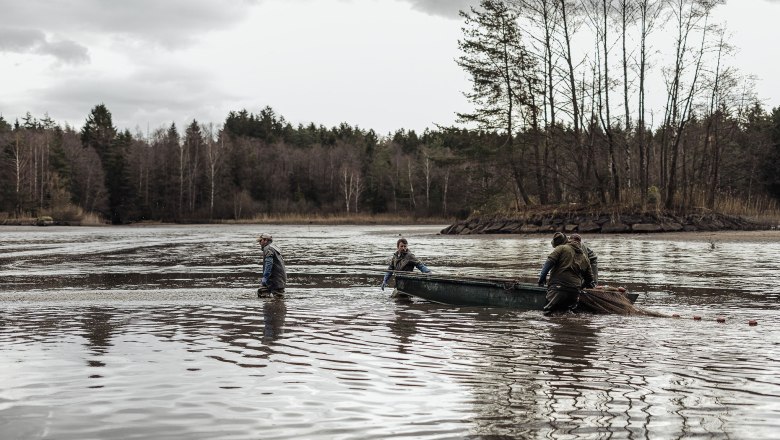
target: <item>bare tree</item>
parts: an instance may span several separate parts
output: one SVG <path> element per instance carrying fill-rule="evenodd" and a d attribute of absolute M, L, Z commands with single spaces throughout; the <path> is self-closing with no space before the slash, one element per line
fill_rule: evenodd
<path fill-rule="evenodd" d="M 639 0 L 637 5 L 640 24 L 640 40 L 638 68 L 639 81 L 638 90 L 637 128 L 636 126 L 639 158 L 640 191 L 643 202 L 646 200 L 649 183 L 649 169 L 650 145 L 647 141 L 646 124 L 646 108 L 645 104 L 646 88 L 646 76 L 648 67 L 647 56 L 647 44 L 648 38 L 654 27 L 657 19 L 660 15 L 665 4 L 664 0 Z"/>
<path fill-rule="evenodd" d="M 708 155 L 709 145 L 712 142 L 712 162 L 709 180 L 709 187 L 707 197 L 707 206 L 710 210 L 715 208 L 716 195 L 719 181 L 721 154 L 722 152 L 718 127 L 715 125 L 720 122 L 721 116 L 726 111 L 720 111 L 716 115 L 716 109 L 725 107 L 725 103 L 721 103 L 721 84 L 724 74 L 721 65 L 724 52 L 728 52 L 731 48 L 725 41 L 725 31 L 722 29 L 718 29 L 719 39 L 717 50 L 717 59 L 715 69 L 713 75 L 712 91 L 710 97 L 708 116 L 705 134 L 704 156 Z"/>
<path fill-rule="evenodd" d="M 589 0 L 588 10 L 593 29 L 598 43 L 596 54 L 599 59 L 598 69 L 599 75 L 597 82 L 599 86 L 598 95 L 598 117 L 607 139 L 609 164 L 608 168 L 612 182 L 612 198 L 614 203 L 619 203 L 621 195 L 621 180 L 617 165 L 616 142 L 612 125 L 610 96 L 611 82 L 609 71 L 609 55 L 610 51 L 609 32 L 609 19 L 613 6 L 610 0 Z"/>
<path fill-rule="evenodd" d="M 414 185 L 412 171 L 412 165 L 411 158 L 408 158 L 407 161 L 408 181 L 410 193 L 410 206 L 413 210 L 416 209 L 416 203 L 414 189 Z"/>
<path fill-rule="evenodd" d="M 354 173 L 345 165 L 341 168 L 342 180 L 342 189 L 343 193 L 346 212 L 348 215 L 350 212 L 350 205 L 352 201 L 353 191 L 354 190 L 353 183 Z"/>
<path fill-rule="evenodd" d="M 670 130 L 672 137 L 669 144 L 669 155 L 668 178 L 665 204 L 667 209 L 672 209 L 677 189 L 677 169 L 683 132 L 692 116 L 692 108 L 698 89 L 698 82 L 704 60 L 709 27 L 708 20 L 712 9 L 724 0 L 674 0 L 673 13 L 676 19 L 676 34 L 675 51 L 676 55 L 670 76 L 667 80 L 667 87 L 669 94 L 669 101 L 665 126 Z M 689 37 L 697 28 L 701 35 L 700 44 L 689 51 Z M 693 69 L 688 78 L 685 77 L 686 69 L 690 68 L 692 63 Z"/>
<path fill-rule="evenodd" d="M 430 197 L 431 177 L 432 171 L 430 155 L 428 150 L 424 148 L 423 153 L 423 167 L 425 178 L 425 189 L 426 209 L 430 209 Z"/>
<path fill-rule="evenodd" d="M 521 26 L 535 53 L 528 53 L 538 59 L 533 65 L 538 67 L 539 73 L 528 74 L 526 86 L 527 105 L 521 106 L 521 113 L 530 126 L 529 138 L 532 145 L 534 156 L 534 170 L 540 202 L 547 205 L 551 193 L 560 198 L 560 175 L 548 172 L 558 160 L 558 126 L 557 84 L 560 80 L 557 74 L 558 66 L 558 51 L 557 51 L 560 14 L 559 0 L 516 0 L 520 16 L 525 15 L 532 26 Z M 536 77 L 543 78 L 541 84 L 537 85 Z M 518 194 L 522 192 L 522 188 L 516 186 Z M 543 127 L 538 120 L 543 117 Z"/>
<path fill-rule="evenodd" d="M 618 0 L 618 10 L 621 29 L 622 57 L 624 103 L 624 166 L 625 184 L 627 188 L 631 188 L 632 184 L 631 179 L 631 147 L 630 143 L 631 125 L 631 114 L 629 104 L 629 79 L 628 74 L 629 56 L 627 46 L 627 39 L 629 26 L 634 20 L 635 6 L 636 0 Z"/>
<path fill-rule="evenodd" d="M 571 10 L 575 5 L 568 0 L 560 0 L 560 13 L 563 36 L 562 50 L 563 58 L 566 63 L 566 74 L 568 81 L 568 95 L 570 102 L 571 114 L 573 129 L 574 150 L 578 157 L 583 158 L 587 157 L 583 143 L 582 134 L 582 120 L 581 101 L 578 96 L 578 88 L 576 84 L 576 78 L 575 63 L 572 53 L 572 40 L 576 27 L 572 21 L 572 17 Z M 587 175 L 587 163 L 583 163 L 575 169 L 578 176 L 577 188 L 580 201 L 584 203 L 587 201 L 587 189 L 586 185 Z"/>
<path fill-rule="evenodd" d="M 217 176 L 222 159 L 223 153 L 225 149 L 224 142 L 225 133 L 221 130 L 216 139 L 213 124 L 209 123 L 205 129 L 206 143 L 206 149 L 207 169 L 209 184 L 209 218 L 213 218 Z"/>

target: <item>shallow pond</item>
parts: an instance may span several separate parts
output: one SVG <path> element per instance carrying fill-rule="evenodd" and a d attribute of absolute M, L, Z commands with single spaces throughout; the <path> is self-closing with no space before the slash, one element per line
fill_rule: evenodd
<path fill-rule="evenodd" d="M 774 439 L 780 430 L 780 340 L 777 279 L 780 274 L 780 235 L 691 234 L 585 236 L 586 243 L 599 255 L 601 281 L 640 293 L 638 306 L 678 318 L 575 315 L 547 317 L 535 311 L 455 307 L 391 299 L 377 287 L 399 234 L 409 238 L 411 250 L 437 273 L 532 279 L 551 249 L 548 236 L 439 236 L 440 226 L 211 226 L 79 227 L 2 227 L 0 240 L 0 439 L 172 439 L 561 438 L 685 438 Z M 286 258 L 290 282 L 285 299 L 264 300 L 256 298 L 260 250 L 253 238 L 261 231 L 271 232 Z"/>

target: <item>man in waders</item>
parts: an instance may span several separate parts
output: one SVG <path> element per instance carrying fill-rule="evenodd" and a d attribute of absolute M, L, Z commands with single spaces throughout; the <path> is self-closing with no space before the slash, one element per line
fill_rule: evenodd
<path fill-rule="evenodd" d="M 573 242 L 579 243 L 581 249 L 588 259 L 590 263 L 591 269 L 593 276 L 593 283 L 598 285 L 598 260 L 595 252 L 583 243 L 580 234 L 572 234 L 568 237 L 568 241 Z"/>
<path fill-rule="evenodd" d="M 567 241 L 565 234 L 558 232 L 553 236 L 552 244 L 554 249 L 549 255 L 539 275 L 538 286 L 547 286 L 547 303 L 544 307 L 544 314 L 550 314 L 556 311 L 562 311 L 573 310 L 577 305 L 581 286 L 591 287 L 594 285 L 591 267 L 588 259 L 577 241 Z M 551 275 L 547 283 L 548 272 Z"/>
<path fill-rule="evenodd" d="M 404 237 L 397 240 L 397 250 L 392 256 L 392 257 L 381 285 L 381 290 L 384 290 L 393 274 L 400 271 L 412 272 L 416 266 L 422 273 L 428 273 L 432 272 L 409 251 L 408 242 Z M 400 296 L 397 290 L 394 290 L 390 297 L 395 297 Z"/>
<path fill-rule="evenodd" d="M 261 281 L 261 286 L 257 292 L 259 297 L 267 297 L 283 298 L 285 290 L 287 278 L 286 274 L 285 263 L 281 253 L 277 246 L 272 243 L 274 238 L 269 234 L 263 233 L 256 239 L 262 248 L 263 256 L 262 262 L 263 274 Z"/>

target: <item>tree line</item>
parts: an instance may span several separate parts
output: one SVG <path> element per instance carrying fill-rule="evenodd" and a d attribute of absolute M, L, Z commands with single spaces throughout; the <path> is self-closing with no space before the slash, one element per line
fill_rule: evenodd
<path fill-rule="evenodd" d="M 478 7 L 462 12 L 463 31 L 457 63 L 469 74 L 473 87 L 465 93 L 474 111 L 458 114 L 460 126 L 428 129 L 421 133 L 403 129 L 384 135 L 344 123 L 331 128 L 313 124 L 295 126 L 270 109 L 231 111 L 220 124 L 192 122 L 181 129 L 174 124 L 146 133 L 117 129 L 105 104 L 95 105 L 80 130 L 29 114 L 11 124 L 0 116 L 0 211 L 15 217 L 49 215 L 61 220 L 91 211 L 116 224 L 142 220 L 193 221 L 252 218 L 260 215 L 392 213 L 401 216 L 465 217 L 471 213 L 522 210 L 532 206 L 570 204 L 685 210 L 700 207 L 718 209 L 727 201 L 758 209 L 777 207 L 770 200 L 780 199 L 780 179 L 776 172 L 780 151 L 780 107 L 767 112 L 751 89 L 749 78 L 725 63 L 729 50 L 724 27 L 711 22 L 711 13 L 720 0 L 483 0 Z M 662 32 L 674 37 L 666 61 L 652 48 L 652 37 Z M 650 93 L 667 97 L 661 118 L 646 110 L 646 98 Z M 653 68 L 664 78 L 664 90 L 648 90 L 647 79 Z M 590 49 L 578 56 L 574 42 Z"/>

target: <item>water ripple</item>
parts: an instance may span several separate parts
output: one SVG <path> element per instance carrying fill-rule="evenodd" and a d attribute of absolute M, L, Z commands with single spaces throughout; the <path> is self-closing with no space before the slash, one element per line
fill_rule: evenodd
<path fill-rule="evenodd" d="M 290 285 L 285 300 L 258 300 L 254 292 L 259 270 L 254 226 L 160 227 L 134 228 L 11 228 L 4 230 L 0 250 L 0 418 L 4 438 L 152 438 L 159 439 L 344 438 L 690 438 L 774 438 L 780 421 L 780 336 L 776 286 L 778 242 L 656 239 L 639 236 L 601 237 L 590 245 L 598 252 L 603 281 L 640 292 L 639 305 L 672 317 L 568 316 L 546 318 L 537 312 L 447 306 L 391 299 L 376 286 L 399 233 L 409 237 L 413 251 L 437 272 L 531 278 L 549 251 L 549 237 L 443 237 L 430 227 L 269 227 L 288 258 Z"/>

